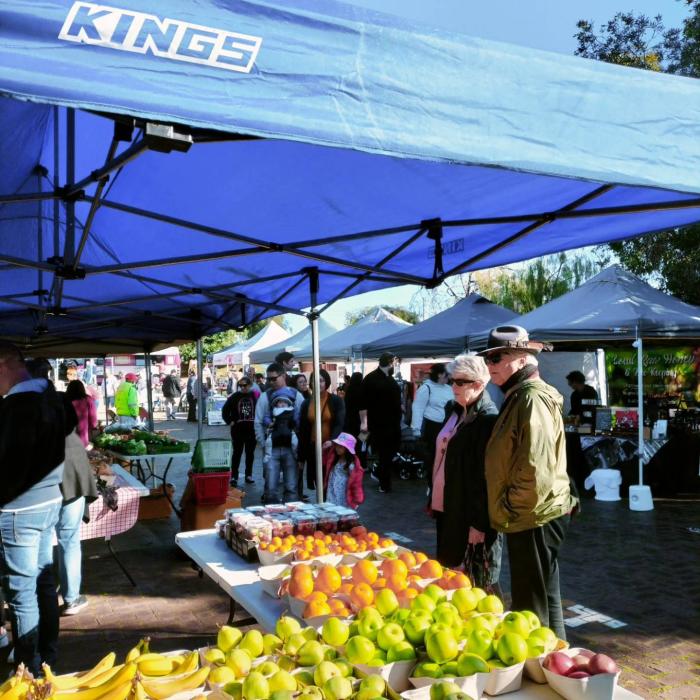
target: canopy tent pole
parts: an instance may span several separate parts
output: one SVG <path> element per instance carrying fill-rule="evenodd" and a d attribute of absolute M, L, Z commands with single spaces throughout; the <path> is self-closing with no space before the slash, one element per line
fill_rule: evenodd
<path fill-rule="evenodd" d="M 639 326 L 636 326 L 636 339 L 633 344 L 637 351 L 637 388 L 638 410 L 638 470 L 639 481 L 638 485 L 629 485 L 629 508 L 633 510 L 646 511 L 654 509 L 652 496 L 650 487 L 643 484 L 644 454 L 644 417 L 643 394 L 643 341 L 640 332 Z"/>
<path fill-rule="evenodd" d="M 150 351 L 145 352 L 147 395 L 148 426 L 150 431 L 154 431 L 153 408 L 152 385 L 152 379 L 151 356 Z"/>
<path fill-rule="evenodd" d="M 316 475 L 316 493 L 317 503 L 323 503 L 324 498 L 323 487 L 322 432 L 321 399 L 319 390 L 320 364 L 320 356 L 318 322 L 319 315 L 316 310 L 319 285 L 318 270 L 315 268 L 309 271 L 311 306 L 309 317 L 311 325 L 313 372 L 315 383 L 313 390 L 314 412 L 315 453 Z"/>
<path fill-rule="evenodd" d="M 109 406 L 108 397 L 107 376 L 107 372 L 106 355 L 102 355 L 103 363 L 103 390 L 105 409 L 105 426 L 109 425 Z"/>
<path fill-rule="evenodd" d="M 202 390 L 203 372 L 202 349 L 201 337 L 196 340 L 196 355 L 197 367 L 196 390 L 195 395 L 196 399 L 197 435 L 198 440 L 202 439 L 203 423 L 202 418 L 203 414 L 202 397 L 203 395 Z"/>
<path fill-rule="evenodd" d="M 608 406 L 608 389 L 606 369 L 606 363 L 605 350 L 599 347 L 596 351 L 596 360 L 598 376 L 599 403 Z"/>

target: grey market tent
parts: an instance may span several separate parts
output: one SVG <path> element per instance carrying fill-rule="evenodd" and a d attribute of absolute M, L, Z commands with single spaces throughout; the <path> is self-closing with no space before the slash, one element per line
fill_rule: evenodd
<path fill-rule="evenodd" d="M 436 357 L 449 357 L 457 355 L 465 349 L 467 336 L 477 330 L 484 330 L 514 318 L 514 312 L 495 304 L 474 292 L 451 307 L 422 322 L 375 341 L 363 344 L 361 350 L 364 358 L 378 357 L 383 351 L 391 351 L 403 358 Z"/>
<path fill-rule="evenodd" d="M 310 326 L 308 326 L 289 338 L 260 350 L 254 351 L 250 354 L 250 362 L 254 364 L 265 364 L 273 362 L 277 354 L 283 351 L 288 351 L 293 353 L 296 357 L 300 356 L 311 357 L 312 338 Z M 323 341 L 326 338 L 338 332 L 337 328 L 322 317 L 318 319 L 318 327 L 319 341 Z"/>
<path fill-rule="evenodd" d="M 343 329 L 332 335 L 320 341 L 320 355 L 322 359 L 343 361 L 351 359 L 355 350 L 363 343 L 372 340 L 378 340 L 394 333 L 399 329 L 411 328 L 411 324 L 382 308 L 378 307 L 364 316 L 354 324 Z M 305 353 L 295 353 L 298 359 L 310 360 L 312 356 L 310 350 Z"/>

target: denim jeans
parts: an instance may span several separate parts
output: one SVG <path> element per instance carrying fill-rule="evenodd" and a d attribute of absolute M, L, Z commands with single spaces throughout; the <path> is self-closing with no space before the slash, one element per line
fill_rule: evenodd
<path fill-rule="evenodd" d="M 24 663 L 35 676 L 40 673 L 42 661 L 55 667 L 59 626 L 59 610 L 53 572 L 53 534 L 61 505 L 60 500 L 56 502 L 17 512 L 0 512 L 0 562 L 3 585 L 10 611 L 15 651 L 15 664 Z"/>
<path fill-rule="evenodd" d="M 80 596 L 81 578 L 81 545 L 79 533 L 85 506 L 85 497 L 79 497 L 69 502 L 64 502 L 60 510 L 58 522 L 56 526 L 56 533 L 58 544 L 58 563 L 61 593 L 64 603 L 74 602 Z"/>
<path fill-rule="evenodd" d="M 297 485 L 297 466 L 296 457 L 293 449 L 289 447 L 272 447 L 268 460 L 264 465 L 265 499 L 268 503 L 277 501 L 280 472 L 282 470 L 284 485 L 284 493 L 283 502 L 288 502 L 296 499 Z"/>

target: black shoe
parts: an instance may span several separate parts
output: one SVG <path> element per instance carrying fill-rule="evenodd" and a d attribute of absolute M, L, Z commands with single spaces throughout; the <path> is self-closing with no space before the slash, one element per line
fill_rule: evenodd
<path fill-rule="evenodd" d="M 237 487 L 238 485 L 237 480 L 236 478 L 232 478 L 229 483 L 231 487 Z"/>
<path fill-rule="evenodd" d="M 386 489 L 381 486 L 380 485 L 378 489 L 379 493 L 391 493 L 391 488 L 388 488 Z"/>
<path fill-rule="evenodd" d="M 303 502 L 309 502 L 309 497 L 307 494 L 303 494 L 298 498 Z"/>
<path fill-rule="evenodd" d="M 245 479 L 245 483 L 252 484 L 256 482 L 252 476 L 246 476 Z"/>

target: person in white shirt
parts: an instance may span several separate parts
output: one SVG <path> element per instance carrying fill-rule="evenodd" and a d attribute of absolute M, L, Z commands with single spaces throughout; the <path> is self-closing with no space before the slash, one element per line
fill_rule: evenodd
<path fill-rule="evenodd" d="M 415 436 L 422 438 L 426 451 L 425 462 L 430 473 L 434 459 L 437 437 L 445 421 L 446 404 L 453 400 L 453 393 L 451 388 L 448 384 L 449 376 L 444 363 L 435 363 L 430 369 L 429 378 L 424 381 L 417 391 L 412 407 L 412 414 L 411 427 Z"/>

